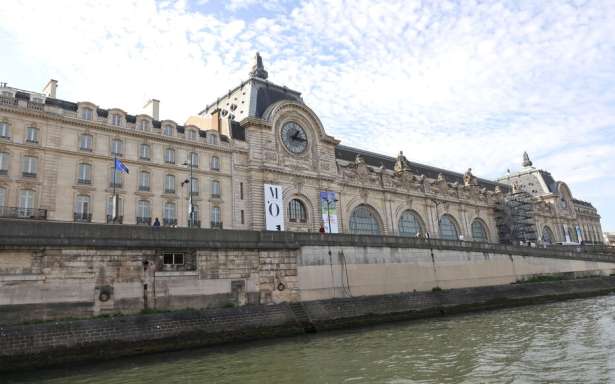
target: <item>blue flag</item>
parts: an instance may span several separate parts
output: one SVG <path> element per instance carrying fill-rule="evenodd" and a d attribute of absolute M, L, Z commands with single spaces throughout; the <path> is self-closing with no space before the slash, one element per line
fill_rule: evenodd
<path fill-rule="evenodd" d="M 119 159 L 115 159 L 115 169 L 127 174 L 129 174 L 129 170 L 126 165 L 122 163 Z"/>

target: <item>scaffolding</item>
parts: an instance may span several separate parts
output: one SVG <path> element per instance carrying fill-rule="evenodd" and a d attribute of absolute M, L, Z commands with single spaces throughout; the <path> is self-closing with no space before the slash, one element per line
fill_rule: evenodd
<path fill-rule="evenodd" d="M 498 230 L 500 243 L 517 245 L 522 244 L 535 243 L 537 240 L 533 210 L 533 197 L 528 193 L 524 191 L 509 193 L 496 209 L 496 223 Z"/>

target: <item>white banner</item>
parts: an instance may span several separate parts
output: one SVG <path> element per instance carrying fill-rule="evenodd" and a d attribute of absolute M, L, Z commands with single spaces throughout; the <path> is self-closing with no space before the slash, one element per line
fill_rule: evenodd
<path fill-rule="evenodd" d="M 277 185 L 264 184 L 264 195 L 266 226 L 266 230 L 277 231 L 284 231 L 284 207 L 281 187 Z"/>
<path fill-rule="evenodd" d="M 320 192 L 321 214 L 322 219 L 326 233 L 339 233 L 338 221 L 337 214 L 337 209 L 336 205 L 338 201 L 336 197 L 336 193 L 334 192 L 322 191 L 324 192 Z"/>

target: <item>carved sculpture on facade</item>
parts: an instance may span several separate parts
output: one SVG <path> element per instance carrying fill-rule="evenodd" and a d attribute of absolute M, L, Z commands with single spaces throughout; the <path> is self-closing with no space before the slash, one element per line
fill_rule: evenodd
<path fill-rule="evenodd" d="M 463 179 L 465 187 L 466 186 L 471 186 L 478 185 L 478 181 L 476 177 L 472 174 L 472 170 L 473 169 L 469 168 L 468 169 L 465 173 Z"/>
<path fill-rule="evenodd" d="M 262 59 L 258 51 L 255 56 L 255 62 L 250 73 L 250 77 L 256 77 L 264 79 L 267 79 L 268 75 L 268 73 L 264 68 L 264 67 Z"/>
<path fill-rule="evenodd" d="M 398 156 L 397 157 L 394 167 L 394 171 L 398 174 L 400 174 L 406 172 L 410 172 L 411 168 L 409 162 L 403 154 L 403 151 L 400 151 Z"/>
<path fill-rule="evenodd" d="M 523 164 L 522 162 L 523 167 L 531 167 L 533 164 L 529 157 L 528 153 L 525 151 L 524 150 L 523 157 Z"/>

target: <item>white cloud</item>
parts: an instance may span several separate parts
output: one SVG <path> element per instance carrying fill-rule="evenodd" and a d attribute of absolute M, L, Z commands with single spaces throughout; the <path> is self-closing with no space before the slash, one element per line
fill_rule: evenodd
<path fill-rule="evenodd" d="M 417 0 L 381 1 L 330 1 L 310 0 L 295 4 L 285 1 L 232 0 L 226 3 L 210 1 L 192 6 L 183 2 L 61 2 L 0 2 L 0 41 L 11 47 L 15 61 L 29 63 L 28 71 L 17 71 L 0 61 L 0 71 L 10 83 L 26 88 L 35 88 L 31 81 L 48 75 L 60 79 L 62 97 L 72 100 L 91 100 L 106 108 L 118 106 L 135 113 L 148 97 L 162 98 L 162 115 L 181 122 L 246 77 L 255 50 L 261 51 L 272 80 L 303 92 L 306 102 L 319 114 L 327 130 L 347 144 L 392 155 L 401 149 L 413 160 L 462 171 L 470 166 L 480 175 L 495 177 L 517 167 L 523 150 L 528 150 L 538 167 L 549 169 L 555 177 L 568 181 L 578 198 L 590 199 L 594 184 L 611 194 L 615 183 L 608 173 L 615 165 L 612 147 L 615 125 L 615 3 L 608 0 L 573 2 L 558 0 L 522 3 L 493 1 L 425 2 Z M 599 210 L 612 213 L 606 219 L 607 227 L 615 228 L 615 203 L 597 198 Z M 253 19 L 238 18 L 249 12 Z"/>

